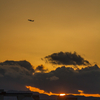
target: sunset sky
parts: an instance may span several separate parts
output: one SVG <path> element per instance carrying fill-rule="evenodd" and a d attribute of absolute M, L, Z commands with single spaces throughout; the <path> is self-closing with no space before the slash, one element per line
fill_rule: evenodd
<path fill-rule="evenodd" d="M 26 90 L 24 86 L 30 86 L 35 87 L 48 92 L 61 93 L 59 92 L 74 93 L 78 93 L 78 89 L 84 91 L 84 93 L 93 94 L 100 94 L 100 36 L 100 0 L 0 0 L 0 57 L 0 78 L 3 82 L 0 82 L 0 88 L 9 89 L 10 86 L 19 86 L 14 89 L 20 89 L 22 86 L 22 90 Z M 66 87 L 58 88 L 61 84 Z M 27 21 L 33 18 L 34 22 Z M 9 81 L 8 85 L 3 83 Z M 21 82 L 22 79 L 26 81 Z M 41 82 L 41 85 L 37 84 Z M 18 80 L 19 76 L 21 78 Z M 88 80 L 88 78 L 91 79 L 92 80 Z M 55 88 L 55 84 L 57 84 Z M 7 61 L 9 62 L 4 62 Z"/>

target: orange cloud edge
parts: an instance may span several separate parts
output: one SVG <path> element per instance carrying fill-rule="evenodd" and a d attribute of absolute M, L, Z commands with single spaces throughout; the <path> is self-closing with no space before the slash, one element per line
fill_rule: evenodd
<path fill-rule="evenodd" d="M 35 87 L 30 86 L 26 86 L 26 89 L 27 87 L 30 91 L 35 92 L 37 92 L 41 94 L 45 94 L 51 96 L 51 95 L 55 95 L 60 96 L 60 94 L 49 92 L 49 93 L 45 91 Z M 81 93 L 77 94 L 71 94 L 65 93 L 65 95 L 70 95 L 79 96 L 92 97 L 100 97 L 100 94 L 86 94 L 81 90 L 79 90 L 77 91 Z"/>

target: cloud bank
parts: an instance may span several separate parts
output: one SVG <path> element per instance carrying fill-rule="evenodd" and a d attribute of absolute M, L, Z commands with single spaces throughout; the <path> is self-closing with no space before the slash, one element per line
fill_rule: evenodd
<path fill-rule="evenodd" d="M 46 73 L 43 71 L 40 73 L 35 73 L 35 71 L 36 69 L 40 70 L 43 70 L 44 68 L 40 66 L 35 69 L 33 69 L 32 65 L 27 61 L 6 61 L 1 63 L 0 64 L 0 88 L 2 88 L 6 90 L 27 90 L 25 86 L 32 86 L 38 88 L 47 92 L 60 93 L 60 92 L 71 93 L 78 93 L 78 90 L 83 90 L 85 94 L 86 93 L 90 93 L 99 94 L 100 92 L 100 68 L 96 65 L 92 66 L 88 66 L 84 68 L 76 70 L 70 67 L 66 67 L 64 66 L 56 68 L 57 69 L 50 72 Z"/>
<path fill-rule="evenodd" d="M 100 80 L 99 81 L 100 73 L 100 68 L 96 65 L 94 66 L 88 67 L 78 70 L 74 70 L 73 68 L 62 66 L 60 69 L 60 67 L 55 70 L 48 73 L 37 74 L 33 76 L 35 86 L 39 88 L 49 92 L 52 91 L 54 93 L 62 92 L 69 93 L 78 93 L 78 90 L 83 90 L 85 94 L 86 93 L 99 93 L 100 87 L 99 88 Z"/>

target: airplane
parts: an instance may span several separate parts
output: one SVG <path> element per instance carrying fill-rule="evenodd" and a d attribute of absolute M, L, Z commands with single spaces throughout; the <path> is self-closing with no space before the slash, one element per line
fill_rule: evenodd
<path fill-rule="evenodd" d="M 34 20 L 28 19 L 28 21 L 34 22 Z"/>

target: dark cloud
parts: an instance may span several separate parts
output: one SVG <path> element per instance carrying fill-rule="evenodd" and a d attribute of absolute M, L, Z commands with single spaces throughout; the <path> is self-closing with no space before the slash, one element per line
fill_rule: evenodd
<path fill-rule="evenodd" d="M 25 86 L 31 86 L 39 88 L 48 92 L 51 92 L 49 91 L 56 93 L 64 92 L 69 93 L 78 93 L 78 90 L 83 90 L 85 94 L 86 93 L 100 93 L 100 69 L 97 65 L 85 67 L 85 68 L 75 70 L 74 68 L 62 66 L 63 67 L 58 67 L 57 69 L 47 73 L 44 72 L 40 73 L 35 73 L 35 72 L 33 68 L 33 73 L 30 69 L 34 67 L 30 66 L 28 70 L 28 66 L 26 67 L 24 67 L 18 63 L 14 64 L 16 62 L 13 62 L 13 64 L 6 62 L 8 63 L 3 62 L 5 63 L 0 63 L 0 88 L 3 88 L 7 90 L 27 90 Z M 40 66 L 38 66 L 35 70 L 44 70 L 44 66 L 42 65 Z M 27 62 L 26 60 L 25 64 Z"/>
<path fill-rule="evenodd" d="M 63 92 L 70 93 L 78 93 L 78 90 L 83 90 L 85 94 L 86 93 L 100 93 L 100 68 L 96 65 L 94 66 L 92 66 L 76 70 L 72 69 L 74 68 L 62 66 L 60 69 L 60 67 L 55 70 L 48 73 L 43 73 L 35 74 L 33 78 L 34 80 L 34 86 L 39 87 L 37 88 L 44 89 L 46 91 L 50 92 L 51 91 L 57 93 Z"/>
<path fill-rule="evenodd" d="M 46 68 L 42 65 L 40 65 L 36 67 L 35 71 L 45 72 L 49 70 L 48 69 L 44 69 Z"/>
<path fill-rule="evenodd" d="M 45 59 L 42 59 L 46 61 L 44 62 L 48 62 L 53 64 L 66 65 L 89 65 L 90 64 L 89 61 L 85 60 L 83 59 L 85 58 L 83 58 L 75 52 L 74 53 L 68 52 L 57 52 L 59 53 L 54 53 L 43 58 Z"/>
<path fill-rule="evenodd" d="M 26 84 L 30 84 L 32 80 L 32 75 L 34 71 L 34 70 L 31 64 L 27 61 L 7 61 L 0 63 L 0 88 L 9 89 L 13 89 L 17 90 L 15 89 L 22 90 L 20 89 L 25 90 L 26 90 L 25 85 Z"/>
<path fill-rule="evenodd" d="M 30 71 L 33 72 L 34 72 L 34 70 L 32 66 L 29 62 L 25 60 L 19 61 L 8 61 L 7 59 L 7 61 L 0 63 L 0 65 L 18 65 L 25 68 Z"/>

